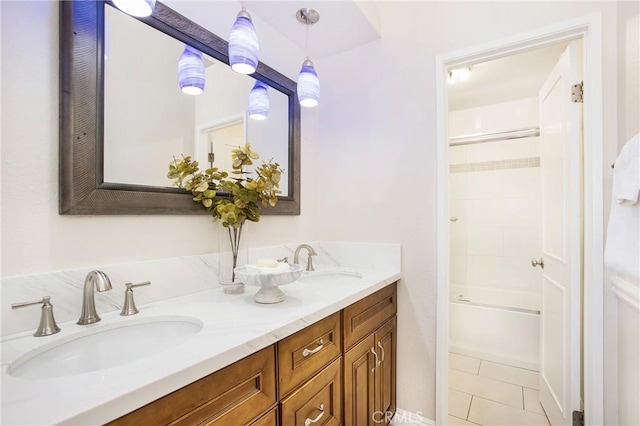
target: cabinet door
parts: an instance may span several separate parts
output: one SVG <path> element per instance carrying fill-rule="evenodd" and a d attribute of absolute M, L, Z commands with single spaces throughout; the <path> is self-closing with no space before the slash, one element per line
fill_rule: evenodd
<path fill-rule="evenodd" d="M 375 389 L 374 385 L 376 373 L 375 364 L 375 357 L 372 351 L 375 343 L 374 336 L 372 333 L 344 355 L 344 410 L 345 426 L 374 426 L 374 421 L 373 417 L 375 408 L 374 393 Z"/>
<path fill-rule="evenodd" d="M 378 329 L 374 334 L 375 340 L 375 346 L 378 356 L 376 369 L 375 394 L 375 410 L 378 414 L 380 420 L 384 419 L 384 424 L 388 424 L 396 409 L 396 317 L 393 317 Z"/>
<path fill-rule="evenodd" d="M 281 403 L 282 425 L 291 426 L 340 426 L 342 418 L 342 408 L 341 399 L 342 395 L 341 372 L 341 357 L 328 366 L 295 391 Z"/>

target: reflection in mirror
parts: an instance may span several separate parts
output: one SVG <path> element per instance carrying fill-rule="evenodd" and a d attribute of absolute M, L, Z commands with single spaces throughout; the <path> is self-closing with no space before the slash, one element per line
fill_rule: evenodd
<path fill-rule="evenodd" d="M 289 195 L 287 162 L 289 154 L 288 96 L 272 87 L 267 88 L 269 99 L 268 117 L 264 120 L 250 119 L 247 114 L 247 102 L 255 81 L 252 77 L 233 72 L 228 65 L 204 54 L 205 86 L 203 95 L 194 96 L 183 93 L 180 89 L 178 79 L 178 61 L 185 48 L 184 43 L 137 20 L 111 7 L 105 7 L 104 141 L 104 182 L 162 187 L 172 185 L 166 176 L 168 163 L 173 157 L 192 156 L 200 163 L 202 169 L 214 166 L 227 171 L 231 170 L 231 151 L 248 141 L 266 162 L 271 158 L 285 169 L 280 188 L 284 197 Z"/>

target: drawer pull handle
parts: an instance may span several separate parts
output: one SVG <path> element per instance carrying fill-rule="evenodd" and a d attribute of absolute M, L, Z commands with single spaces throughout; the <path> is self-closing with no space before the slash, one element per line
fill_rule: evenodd
<path fill-rule="evenodd" d="M 311 350 L 305 348 L 302 353 L 303 357 L 306 357 L 315 353 L 319 351 L 323 348 L 323 339 L 321 339 L 318 341 L 318 345 L 315 349 Z"/>
<path fill-rule="evenodd" d="M 320 414 L 314 419 L 306 418 L 305 421 L 305 426 L 309 426 L 314 423 L 318 422 L 323 416 L 325 412 L 324 411 L 324 404 L 321 404 L 318 408 L 320 412 Z"/>
<path fill-rule="evenodd" d="M 378 341 L 378 346 L 381 350 L 381 360 L 380 360 L 378 365 L 380 365 L 383 361 L 384 363 L 385 356 L 384 347 L 382 346 L 380 341 Z"/>
<path fill-rule="evenodd" d="M 375 357 L 375 362 L 374 366 L 371 370 L 372 373 L 374 373 L 376 368 L 380 365 L 380 362 L 378 358 L 378 355 L 373 347 L 372 346 L 371 351 Z"/>

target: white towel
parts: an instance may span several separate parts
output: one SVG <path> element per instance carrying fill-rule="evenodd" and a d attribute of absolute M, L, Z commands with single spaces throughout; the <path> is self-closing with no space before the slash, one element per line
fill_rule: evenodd
<path fill-rule="evenodd" d="M 626 143 L 617 159 L 615 163 L 613 177 L 613 197 L 619 203 L 624 203 L 635 204 L 638 200 L 640 189 L 640 134 L 637 134 Z"/>
<path fill-rule="evenodd" d="M 640 204 L 639 200 L 640 188 L 640 134 L 635 136 L 626 143 L 616 161 L 613 176 L 612 200 L 605 251 L 605 265 L 616 274 L 633 282 L 640 283 Z"/>

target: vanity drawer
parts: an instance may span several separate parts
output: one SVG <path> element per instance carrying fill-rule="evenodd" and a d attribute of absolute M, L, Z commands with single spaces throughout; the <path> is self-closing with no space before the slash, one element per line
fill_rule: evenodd
<path fill-rule="evenodd" d="M 284 400 L 281 405 L 282 425 L 293 426 L 305 426 L 306 420 L 311 425 L 315 424 L 326 426 L 340 425 L 342 421 L 341 369 L 341 357 L 332 363 Z"/>
<path fill-rule="evenodd" d="M 376 329 L 389 318 L 396 314 L 397 306 L 397 301 L 396 282 L 345 308 L 343 312 L 343 332 L 344 346 L 345 350 L 351 347 Z"/>
<path fill-rule="evenodd" d="M 322 369 L 341 354 L 340 311 L 278 342 L 278 359 L 280 395 L 285 396 L 296 387 Z"/>
<path fill-rule="evenodd" d="M 277 408 L 274 408 L 262 417 L 250 425 L 253 426 L 278 426 L 278 418 L 277 414 L 278 414 Z"/>
<path fill-rule="evenodd" d="M 180 389 L 114 421 L 110 425 L 191 425 L 195 424 L 212 425 L 245 425 L 260 417 L 277 403 L 275 367 L 275 346 L 272 345 L 229 366 Z"/>

